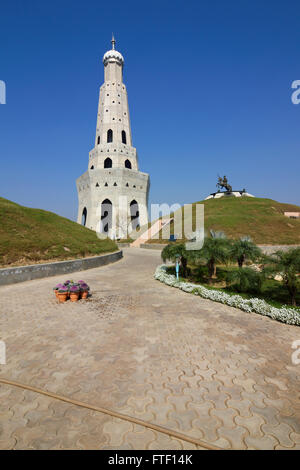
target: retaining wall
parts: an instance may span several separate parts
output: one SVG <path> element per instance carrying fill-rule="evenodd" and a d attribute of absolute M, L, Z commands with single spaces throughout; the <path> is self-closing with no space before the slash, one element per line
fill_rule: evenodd
<path fill-rule="evenodd" d="M 123 257 L 123 252 L 121 250 L 116 252 L 93 257 L 71 260 L 49 263 L 31 265 L 0 269 L 0 286 L 36 279 L 53 276 L 60 274 L 68 274 L 74 272 L 81 271 L 106 265 L 117 261 Z"/>
<path fill-rule="evenodd" d="M 286 251 L 290 249 L 296 248 L 300 248 L 300 245 L 257 245 L 260 247 L 264 254 L 271 254 L 279 250 Z M 162 250 L 167 244 L 166 244 L 145 243 L 140 245 L 140 248 Z"/>
<path fill-rule="evenodd" d="M 268 254 L 268 255 L 280 250 L 284 251 L 288 251 L 289 249 L 298 248 L 300 247 L 300 245 L 258 245 L 261 250 L 262 250 L 264 254 Z"/>
<path fill-rule="evenodd" d="M 153 249 L 157 250 L 161 250 L 166 246 L 168 245 L 166 244 L 161 244 L 157 243 L 159 244 L 151 243 L 145 243 L 140 245 L 140 248 Z"/>

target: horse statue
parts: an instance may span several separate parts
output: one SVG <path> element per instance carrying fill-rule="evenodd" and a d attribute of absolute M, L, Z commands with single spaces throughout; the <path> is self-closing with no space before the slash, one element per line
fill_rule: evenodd
<path fill-rule="evenodd" d="M 228 192 L 232 192 L 232 187 L 233 186 L 229 185 L 227 177 L 225 175 L 223 178 L 219 176 L 218 177 L 218 184 L 217 182 L 216 186 L 219 190 L 223 188 Z"/>

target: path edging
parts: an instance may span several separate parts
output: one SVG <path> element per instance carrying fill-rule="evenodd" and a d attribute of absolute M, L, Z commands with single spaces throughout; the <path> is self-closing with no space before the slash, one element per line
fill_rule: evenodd
<path fill-rule="evenodd" d="M 122 250 L 115 252 L 93 257 L 72 260 L 60 261 L 51 263 L 39 264 L 0 269 L 0 286 L 6 285 L 37 279 L 54 276 L 60 274 L 65 274 L 94 268 L 106 265 L 117 261 L 123 257 L 123 253 Z"/>

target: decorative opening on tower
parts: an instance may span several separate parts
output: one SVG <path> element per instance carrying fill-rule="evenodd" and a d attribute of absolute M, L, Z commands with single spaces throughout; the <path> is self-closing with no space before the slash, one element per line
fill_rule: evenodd
<path fill-rule="evenodd" d="M 110 128 L 107 132 L 107 143 L 112 143 L 113 141 L 113 132 Z"/>
<path fill-rule="evenodd" d="M 101 215 L 100 232 L 104 233 L 108 233 L 109 231 L 112 227 L 112 202 L 108 199 L 106 199 L 102 202 L 101 207 Z"/>
<path fill-rule="evenodd" d="M 84 227 L 86 225 L 87 217 L 87 210 L 85 206 L 82 213 L 82 218 L 81 223 Z"/>
<path fill-rule="evenodd" d="M 138 204 L 136 200 L 132 200 L 130 204 L 130 212 L 132 229 L 136 229 L 140 227 L 139 220 L 139 208 Z"/>
<path fill-rule="evenodd" d="M 104 168 L 112 168 L 112 161 L 109 157 L 105 159 L 104 162 Z"/>
<path fill-rule="evenodd" d="M 126 134 L 126 133 L 123 129 L 122 132 L 122 143 L 125 144 L 127 143 Z"/>
<path fill-rule="evenodd" d="M 127 158 L 125 161 L 125 168 L 132 169 L 132 167 L 131 163 Z"/>

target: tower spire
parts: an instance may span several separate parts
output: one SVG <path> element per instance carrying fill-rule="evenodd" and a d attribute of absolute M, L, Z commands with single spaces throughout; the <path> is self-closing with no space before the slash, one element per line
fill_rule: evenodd
<path fill-rule="evenodd" d="M 115 50 L 115 45 L 116 41 L 115 40 L 113 32 L 112 34 L 112 38 L 111 42 L 112 46 L 112 50 Z"/>

